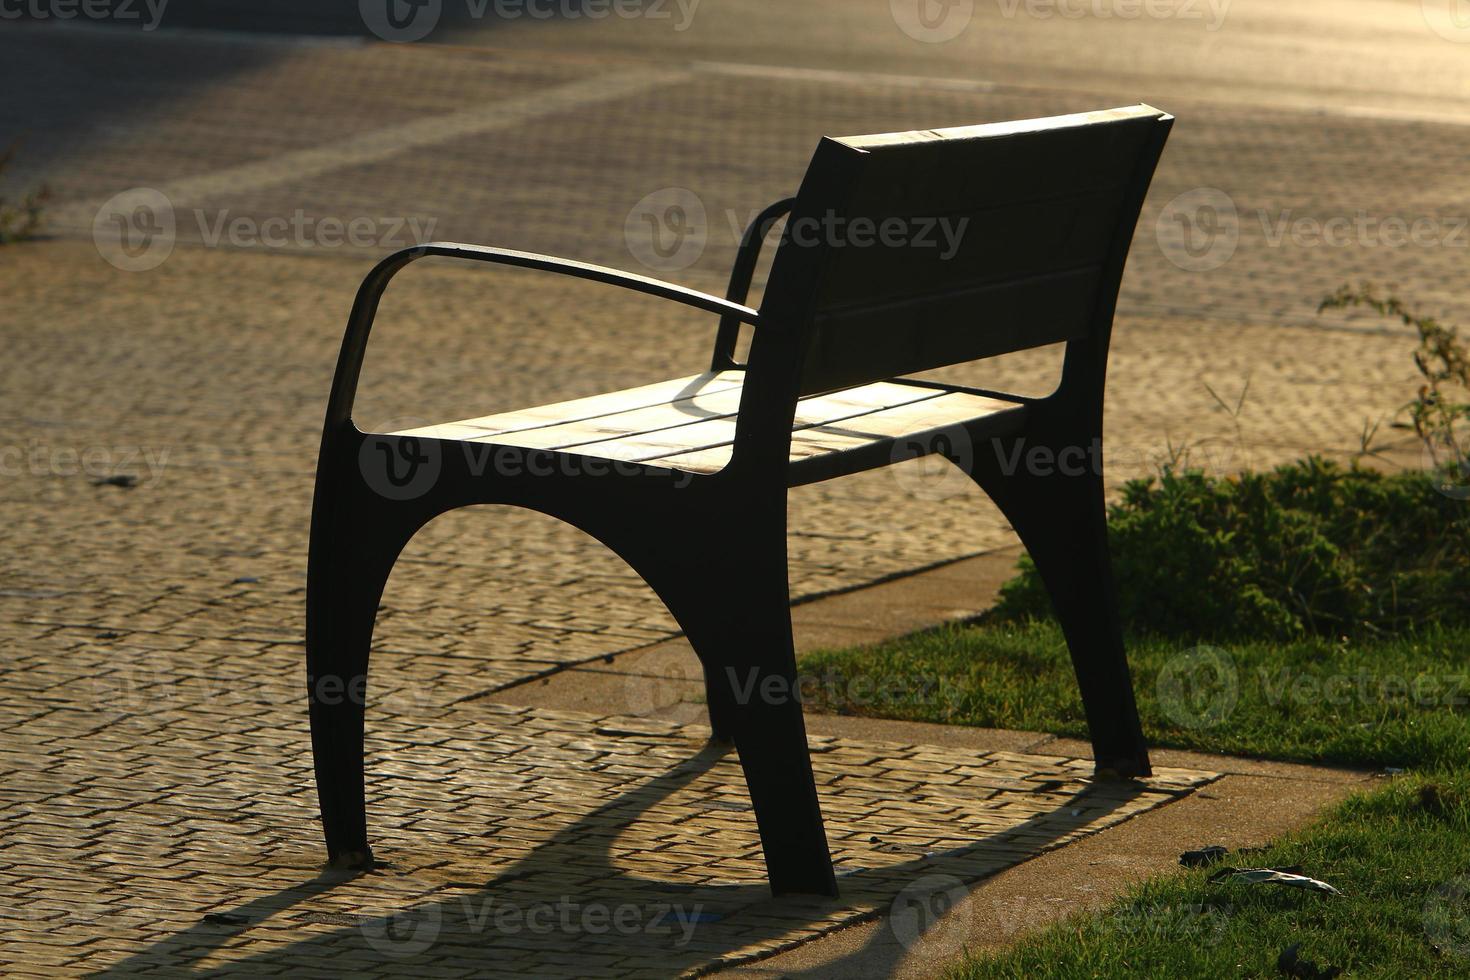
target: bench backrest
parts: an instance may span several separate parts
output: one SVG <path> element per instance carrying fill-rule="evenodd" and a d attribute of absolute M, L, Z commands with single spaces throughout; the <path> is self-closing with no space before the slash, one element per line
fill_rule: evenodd
<path fill-rule="evenodd" d="M 795 342 L 765 343 L 759 329 L 750 359 L 751 387 L 796 396 L 851 386 L 1033 347 L 1093 337 L 1105 348 L 1119 280 L 1143 198 L 1173 117 L 1141 105 L 1082 114 L 962 128 L 821 140 L 807 172 L 775 258 L 760 312 Z"/>

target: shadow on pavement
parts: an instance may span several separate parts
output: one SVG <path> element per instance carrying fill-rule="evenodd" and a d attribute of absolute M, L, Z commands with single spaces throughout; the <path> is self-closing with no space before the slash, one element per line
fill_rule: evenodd
<path fill-rule="evenodd" d="M 439 975 L 444 970 L 473 975 L 587 976 L 631 972 L 677 975 L 716 960 L 723 954 L 760 945 L 775 953 L 774 944 L 798 930 L 828 929 L 873 917 L 839 899 L 770 896 L 765 883 L 695 884 L 638 877 L 612 865 L 609 855 L 620 828 L 712 767 L 732 749 L 712 743 L 685 762 L 586 815 L 535 848 L 531 854 L 482 883 L 439 881 L 429 890 L 442 898 L 406 902 L 407 907 L 366 910 L 360 915 L 302 909 L 341 887 L 381 877 L 384 886 L 407 877 L 390 865 L 365 875 L 326 871 L 287 889 L 245 902 L 151 946 L 108 969 L 103 976 L 124 976 L 156 969 L 253 977 L 318 967 L 344 971 L 371 967 L 407 976 Z M 971 862 L 993 860 L 997 869 L 1016 863 L 1012 834 L 1045 834 L 1040 851 L 1098 817 L 1098 801 L 1089 791 L 1090 808 L 1074 811 L 1071 800 L 998 836 L 943 855 Z M 937 861 L 921 858 L 875 870 L 862 868 L 839 879 L 845 896 L 865 894 L 881 914 L 905 912 L 894 899 L 906 892 L 904 886 L 932 874 L 960 888 L 959 878 L 945 878 Z M 886 975 L 895 967 L 912 941 L 937 923 L 923 914 L 894 929 L 905 942 L 891 942 L 882 931 L 864 948 L 820 969 L 821 975 Z M 260 943 L 261 950 L 224 964 L 199 962 L 225 948 L 249 944 L 251 931 L 294 910 L 294 921 L 341 923 L 343 927 L 311 939 Z M 1127 784 L 1109 785 L 1106 813 L 1139 794 Z M 571 922 L 556 912 L 570 901 L 580 920 Z M 602 907 L 594 927 L 583 910 Z M 705 870 L 718 874 L 718 858 Z"/>
<path fill-rule="evenodd" d="M 355 37 L 393 41 L 445 41 L 462 32 L 492 30 L 499 24 L 589 20 L 612 16 L 632 16 L 635 10 L 670 5 L 674 0 L 616 0 L 617 13 L 610 12 L 611 0 L 87 0 L 86 13 L 53 0 L 30 0 L 7 8 L 5 20 L 40 22 L 55 20 L 85 21 L 122 30 L 156 31 L 180 28 L 315 37 Z"/>

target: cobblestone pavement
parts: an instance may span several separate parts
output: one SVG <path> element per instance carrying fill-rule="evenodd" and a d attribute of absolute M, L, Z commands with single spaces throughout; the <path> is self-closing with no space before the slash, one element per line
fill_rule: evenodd
<path fill-rule="evenodd" d="M 299 643 L 310 492 L 320 420 L 342 317 L 362 269 L 361 261 L 184 248 L 145 280 L 88 260 L 90 245 L 56 241 L 11 250 L 13 320 L 4 326 L 10 358 L 1 367 L 8 437 L 3 495 L 11 554 L 0 590 L 0 617 L 27 636 L 36 628 L 81 627 L 169 644 Z M 440 517 L 411 542 L 390 583 L 379 620 L 377 686 L 411 685 L 433 704 L 468 698 L 546 670 L 668 638 L 676 627 L 656 599 L 625 566 L 573 529 L 527 511 L 477 508 Z M 528 274 L 484 275 L 479 268 L 416 266 L 390 294 L 367 366 L 358 417 L 368 426 L 459 417 L 680 375 L 705 356 L 711 324 L 665 305 L 608 306 L 596 286 L 567 286 Z M 1192 442 L 1196 460 L 1227 470 L 1323 449 L 1352 450 L 1363 419 L 1388 411 L 1409 392 L 1408 344 L 1399 336 L 1205 322 L 1183 332 L 1171 321 L 1130 317 L 1120 323 L 1111 366 L 1109 461 L 1112 479 L 1145 472 L 1172 443 Z M 951 471 L 910 464 L 796 491 L 791 501 L 790 567 L 794 594 L 807 597 L 1013 542 L 996 510 Z M 967 372 L 969 380 L 1002 387 L 1026 385 L 1040 359 L 1019 356 Z M 1204 384 L 1232 399 L 1250 378 L 1239 434 Z M 132 490 L 94 482 L 117 474 L 138 478 Z M 508 308 L 520 314 L 510 321 L 478 312 Z"/>
<path fill-rule="evenodd" d="M 816 759 L 847 882 L 842 906 L 760 905 L 758 856 L 732 760 L 702 755 L 696 731 L 488 705 L 484 694 L 544 672 L 669 638 L 675 626 L 643 584 L 580 533 L 537 515 L 501 510 L 447 514 L 414 539 L 395 572 L 380 615 L 373 682 L 374 822 L 389 869 L 341 883 L 320 878 L 299 683 L 306 534 L 317 434 L 342 321 L 366 264 L 399 234 L 515 245 L 638 269 L 640 200 L 682 186 L 706 213 L 692 264 L 652 272 L 716 290 L 735 243 L 730 221 L 791 190 L 818 135 L 970 122 L 1152 98 L 1181 117 L 1135 243 L 1111 360 L 1108 442 L 1113 484 L 1188 443 L 1194 460 L 1223 470 L 1357 447 L 1359 431 L 1412 394 L 1410 338 L 1362 317 L 1316 318 L 1315 302 L 1338 282 L 1371 273 L 1437 312 L 1467 320 L 1458 216 L 1470 213 L 1456 80 L 1432 112 L 1404 113 L 1404 92 L 1368 111 L 1219 102 L 1207 86 L 1143 85 L 1123 65 L 1051 88 L 1038 68 L 1009 84 L 856 79 L 841 66 L 805 73 L 750 63 L 716 44 L 598 58 L 574 42 L 552 50 L 303 45 L 189 35 L 151 36 L 6 24 L 0 34 L 0 80 L 28 96 L 0 102 L 0 136 L 29 135 L 1 191 L 49 182 L 55 240 L 1 249 L 1 437 L 0 700 L 0 884 L 12 971 L 207 967 L 238 960 L 257 973 L 380 966 L 427 975 L 533 964 L 583 974 L 646 967 L 656 946 L 660 974 L 769 948 L 885 907 L 916 874 L 975 875 L 1167 799 L 1210 775 L 1172 772 L 1132 799 L 1100 787 L 1074 800 L 1076 760 L 962 756 L 908 746 L 820 742 Z M 385 303 L 359 401 L 359 421 L 381 429 L 481 414 L 687 374 L 703 365 L 714 325 L 680 309 L 521 273 L 422 264 L 403 276 Z M 806 598 L 1013 542 L 997 513 L 947 471 L 907 465 L 793 493 L 790 546 L 793 594 Z M 652 901 L 708 906 L 689 944 L 645 935 L 498 935 L 493 948 L 467 937 L 489 898 L 537 908 L 566 894 L 648 915 Z M 91 226 L 114 193 L 152 186 L 171 201 L 176 247 L 156 268 L 131 273 L 102 260 Z M 955 370 L 952 376 L 992 387 L 1037 392 L 1054 365 L 1043 352 Z M 375 931 L 374 907 L 440 917 L 436 943 L 417 952 L 411 930 Z M 1350 220 L 1346 246 L 1279 230 L 1298 218 Z M 1427 243 L 1396 247 L 1381 236 L 1384 217 L 1431 221 Z M 331 221 L 371 224 L 364 248 L 336 247 Z M 1225 192 L 1202 205 L 1166 206 L 1201 187 Z M 284 219 L 287 242 L 264 248 L 259 231 Z M 963 845 L 970 850 L 918 864 L 917 853 Z M 1222 409 L 1250 383 L 1238 418 Z M 1203 219 L 1224 213 L 1236 239 Z"/>
<path fill-rule="evenodd" d="M 0 968 L 17 973 L 239 970 L 247 975 L 340 975 L 345 969 L 408 975 L 663 976 L 770 952 L 878 912 L 914 903 L 1151 808 L 1214 778 L 1213 773 L 1164 769 L 1144 786 L 1087 783 L 1090 763 L 1073 759 L 813 737 L 812 749 L 843 892 L 841 900 L 771 900 L 737 761 L 706 744 L 703 732 L 663 723 L 494 706 L 380 712 L 371 736 L 375 837 L 384 868 L 363 877 L 323 874 L 312 833 L 314 799 L 303 719 L 266 695 L 259 676 L 292 676 L 299 665 L 293 650 L 258 645 L 230 671 L 238 688 L 206 690 L 174 678 L 93 704 L 97 685 L 123 666 L 85 633 L 61 629 L 33 639 L 24 670 L 10 674 L 0 709 L 6 769 L 26 774 L 4 788 Z"/>

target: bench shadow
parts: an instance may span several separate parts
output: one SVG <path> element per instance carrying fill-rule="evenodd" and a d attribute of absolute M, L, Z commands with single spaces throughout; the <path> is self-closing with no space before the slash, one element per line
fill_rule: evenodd
<path fill-rule="evenodd" d="M 475 975 L 587 976 L 628 970 L 671 976 L 701 967 L 734 950 L 773 944 L 796 930 L 826 930 L 867 918 L 839 898 L 771 897 L 764 881 L 696 884 L 643 877 L 612 866 L 611 853 L 620 828 L 693 781 L 734 750 L 712 742 L 691 757 L 584 816 L 487 881 L 439 883 L 433 900 L 418 899 L 399 909 L 375 909 L 366 917 L 296 911 L 294 921 L 343 922 L 342 927 L 309 939 L 262 942 L 263 950 L 222 965 L 200 963 L 223 948 L 248 942 L 248 932 L 323 897 L 364 873 L 325 871 L 282 890 L 210 913 L 211 918 L 159 941 L 98 974 L 111 977 L 156 970 L 252 977 L 326 966 L 336 971 L 369 968 L 410 976 L 445 975 L 445 970 Z M 1144 790 L 1138 784 L 1108 784 L 1100 795 L 1092 787 L 1002 833 L 944 853 L 944 857 L 995 861 L 993 873 L 1016 863 L 1013 835 L 1024 834 L 1034 853 L 1049 849 L 1068 834 L 1127 803 Z M 885 914 L 904 882 L 944 871 L 941 863 L 924 856 L 878 869 L 857 869 L 838 878 L 843 891 Z M 879 933 L 867 946 L 820 970 L 825 976 L 848 962 L 870 976 L 875 965 L 890 970 L 905 951 Z M 617 908 L 632 909 L 618 928 L 593 928 L 585 917 L 566 929 L 554 910 L 569 899 L 582 909 L 602 905 L 616 922 Z M 528 915 L 514 928 L 506 928 L 499 909 L 552 907 L 550 929 L 532 929 Z M 396 876 L 392 865 L 366 875 Z M 758 854 L 753 822 L 748 830 L 751 849 Z M 586 881 L 574 885 L 568 873 Z"/>

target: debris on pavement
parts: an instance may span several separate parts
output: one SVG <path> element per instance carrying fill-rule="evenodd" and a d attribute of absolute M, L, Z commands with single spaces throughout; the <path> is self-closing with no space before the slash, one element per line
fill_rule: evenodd
<path fill-rule="evenodd" d="M 205 914 L 202 921 L 209 924 L 226 925 L 240 925 L 247 924 L 249 920 L 247 916 L 236 913 L 214 912 Z"/>

